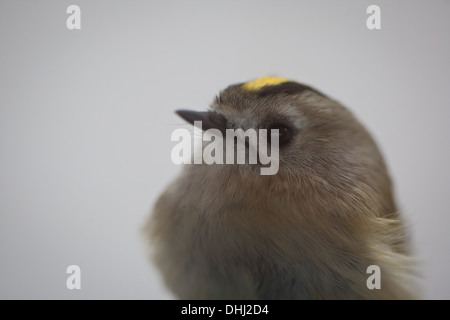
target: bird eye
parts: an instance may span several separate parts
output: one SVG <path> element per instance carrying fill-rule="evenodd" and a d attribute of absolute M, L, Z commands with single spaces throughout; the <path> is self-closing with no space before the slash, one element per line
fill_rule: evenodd
<path fill-rule="evenodd" d="M 274 123 L 270 125 L 269 124 L 267 133 L 268 135 L 268 142 L 270 143 L 273 137 L 277 136 L 279 141 L 279 145 L 280 147 L 287 144 L 292 138 L 293 137 L 293 133 L 289 125 L 288 125 L 284 123 Z M 271 131 L 275 129 L 278 129 L 278 134 L 273 131 Z"/>

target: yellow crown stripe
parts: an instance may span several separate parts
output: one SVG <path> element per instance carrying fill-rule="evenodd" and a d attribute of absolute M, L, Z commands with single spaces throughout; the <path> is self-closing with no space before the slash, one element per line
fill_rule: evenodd
<path fill-rule="evenodd" d="M 265 78 L 260 78 L 243 84 L 242 88 L 245 90 L 250 91 L 256 91 L 266 86 L 275 86 L 281 84 L 281 83 L 290 82 L 291 80 L 283 78 L 277 77 L 263 77 Z"/>

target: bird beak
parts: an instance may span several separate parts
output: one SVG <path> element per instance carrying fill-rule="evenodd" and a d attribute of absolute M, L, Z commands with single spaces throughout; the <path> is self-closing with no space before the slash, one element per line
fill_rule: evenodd
<path fill-rule="evenodd" d="M 224 135 L 226 131 L 226 126 L 227 122 L 225 117 L 218 113 L 210 111 L 206 112 L 195 111 L 185 110 L 177 110 L 176 112 L 178 115 L 189 123 L 194 125 L 194 121 L 201 121 L 202 125 L 201 130 L 205 131 L 209 129 L 216 129 L 220 130 Z"/>

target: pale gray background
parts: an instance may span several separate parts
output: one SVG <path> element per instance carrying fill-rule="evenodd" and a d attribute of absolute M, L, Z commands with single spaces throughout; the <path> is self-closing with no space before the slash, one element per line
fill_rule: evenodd
<path fill-rule="evenodd" d="M 157 196 L 181 169 L 170 162 L 170 134 L 181 122 L 172 112 L 178 108 L 204 109 L 219 90 L 230 84 L 269 74 L 276 74 L 310 84 L 344 103 L 366 124 L 381 146 L 395 182 L 398 203 L 412 224 L 415 245 L 422 262 L 426 298 L 450 298 L 450 217 L 448 207 L 450 196 L 450 122 L 449 94 L 450 88 L 450 2 L 445 0 L 417 1 L 124 1 L 2 1 L 0 5 L 0 298 L 170 298 L 157 273 L 148 262 L 143 238 L 139 232 Z M 382 31 L 369 31 L 366 27 L 366 7 L 376 3 L 382 8 Z M 82 9 L 82 30 L 70 32 L 66 27 L 66 7 L 77 3 Z M 66 287 L 66 266 L 78 264 L 82 271 L 82 290 L 70 292 Z"/>

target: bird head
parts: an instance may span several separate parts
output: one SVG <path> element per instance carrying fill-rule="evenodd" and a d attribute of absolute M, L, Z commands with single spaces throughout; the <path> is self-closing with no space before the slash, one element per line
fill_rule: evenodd
<path fill-rule="evenodd" d="M 231 85 L 221 92 L 214 100 L 209 111 L 201 112 L 182 110 L 176 112 L 188 122 L 202 121 L 202 130 L 214 128 L 225 134 L 226 129 L 267 129 L 269 145 L 274 131 L 278 139 L 279 149 L 279 170 L 272 178 L 279 182 L 286 182 L 291 186 L 293 181 L 302 189 L 317 189 L 324 188 L 334 193 L 343 192 L 353 194 L 355 189 L 367 188 L 383 197 L 391 192 L 390 181 L 383 159 L 373 139 L 355 117 L 337 101 L 310 87 L 284 78 L 262 78 L 253 81 Z M 256 182 L 262 179 L 257 170 L 252 170 Z M 228 166 L 223 166 L 225 171 Z"/>
<path fill-rule="evenodd" d="M 231 85 L 220 93 L 212 103 L 210 111 L 202 112 L 183 110 L 176 111 L 180 116 L 190 123 L 197 121 L 202 121 L 202 130 L 219 129 L 226 136 L 226 129 L 267 129 L 269 144 L 274 134 L 278 137 L 280 160 L 282 164 L 279 169 L 283 172 L 291 174 L 298 173 L 305 169 L 309 170 L 320 167 L 331 169 L 334 164 L 340 164 L 344 161 L 357 167 L 365 153 L 371 153 L 379 160 L 377 149 L 370 137 L 364 129 L 348 110 L 337 102 L 318 91 L 308 86 L 282 78 L 261 78 L 250 82 Z"/>

